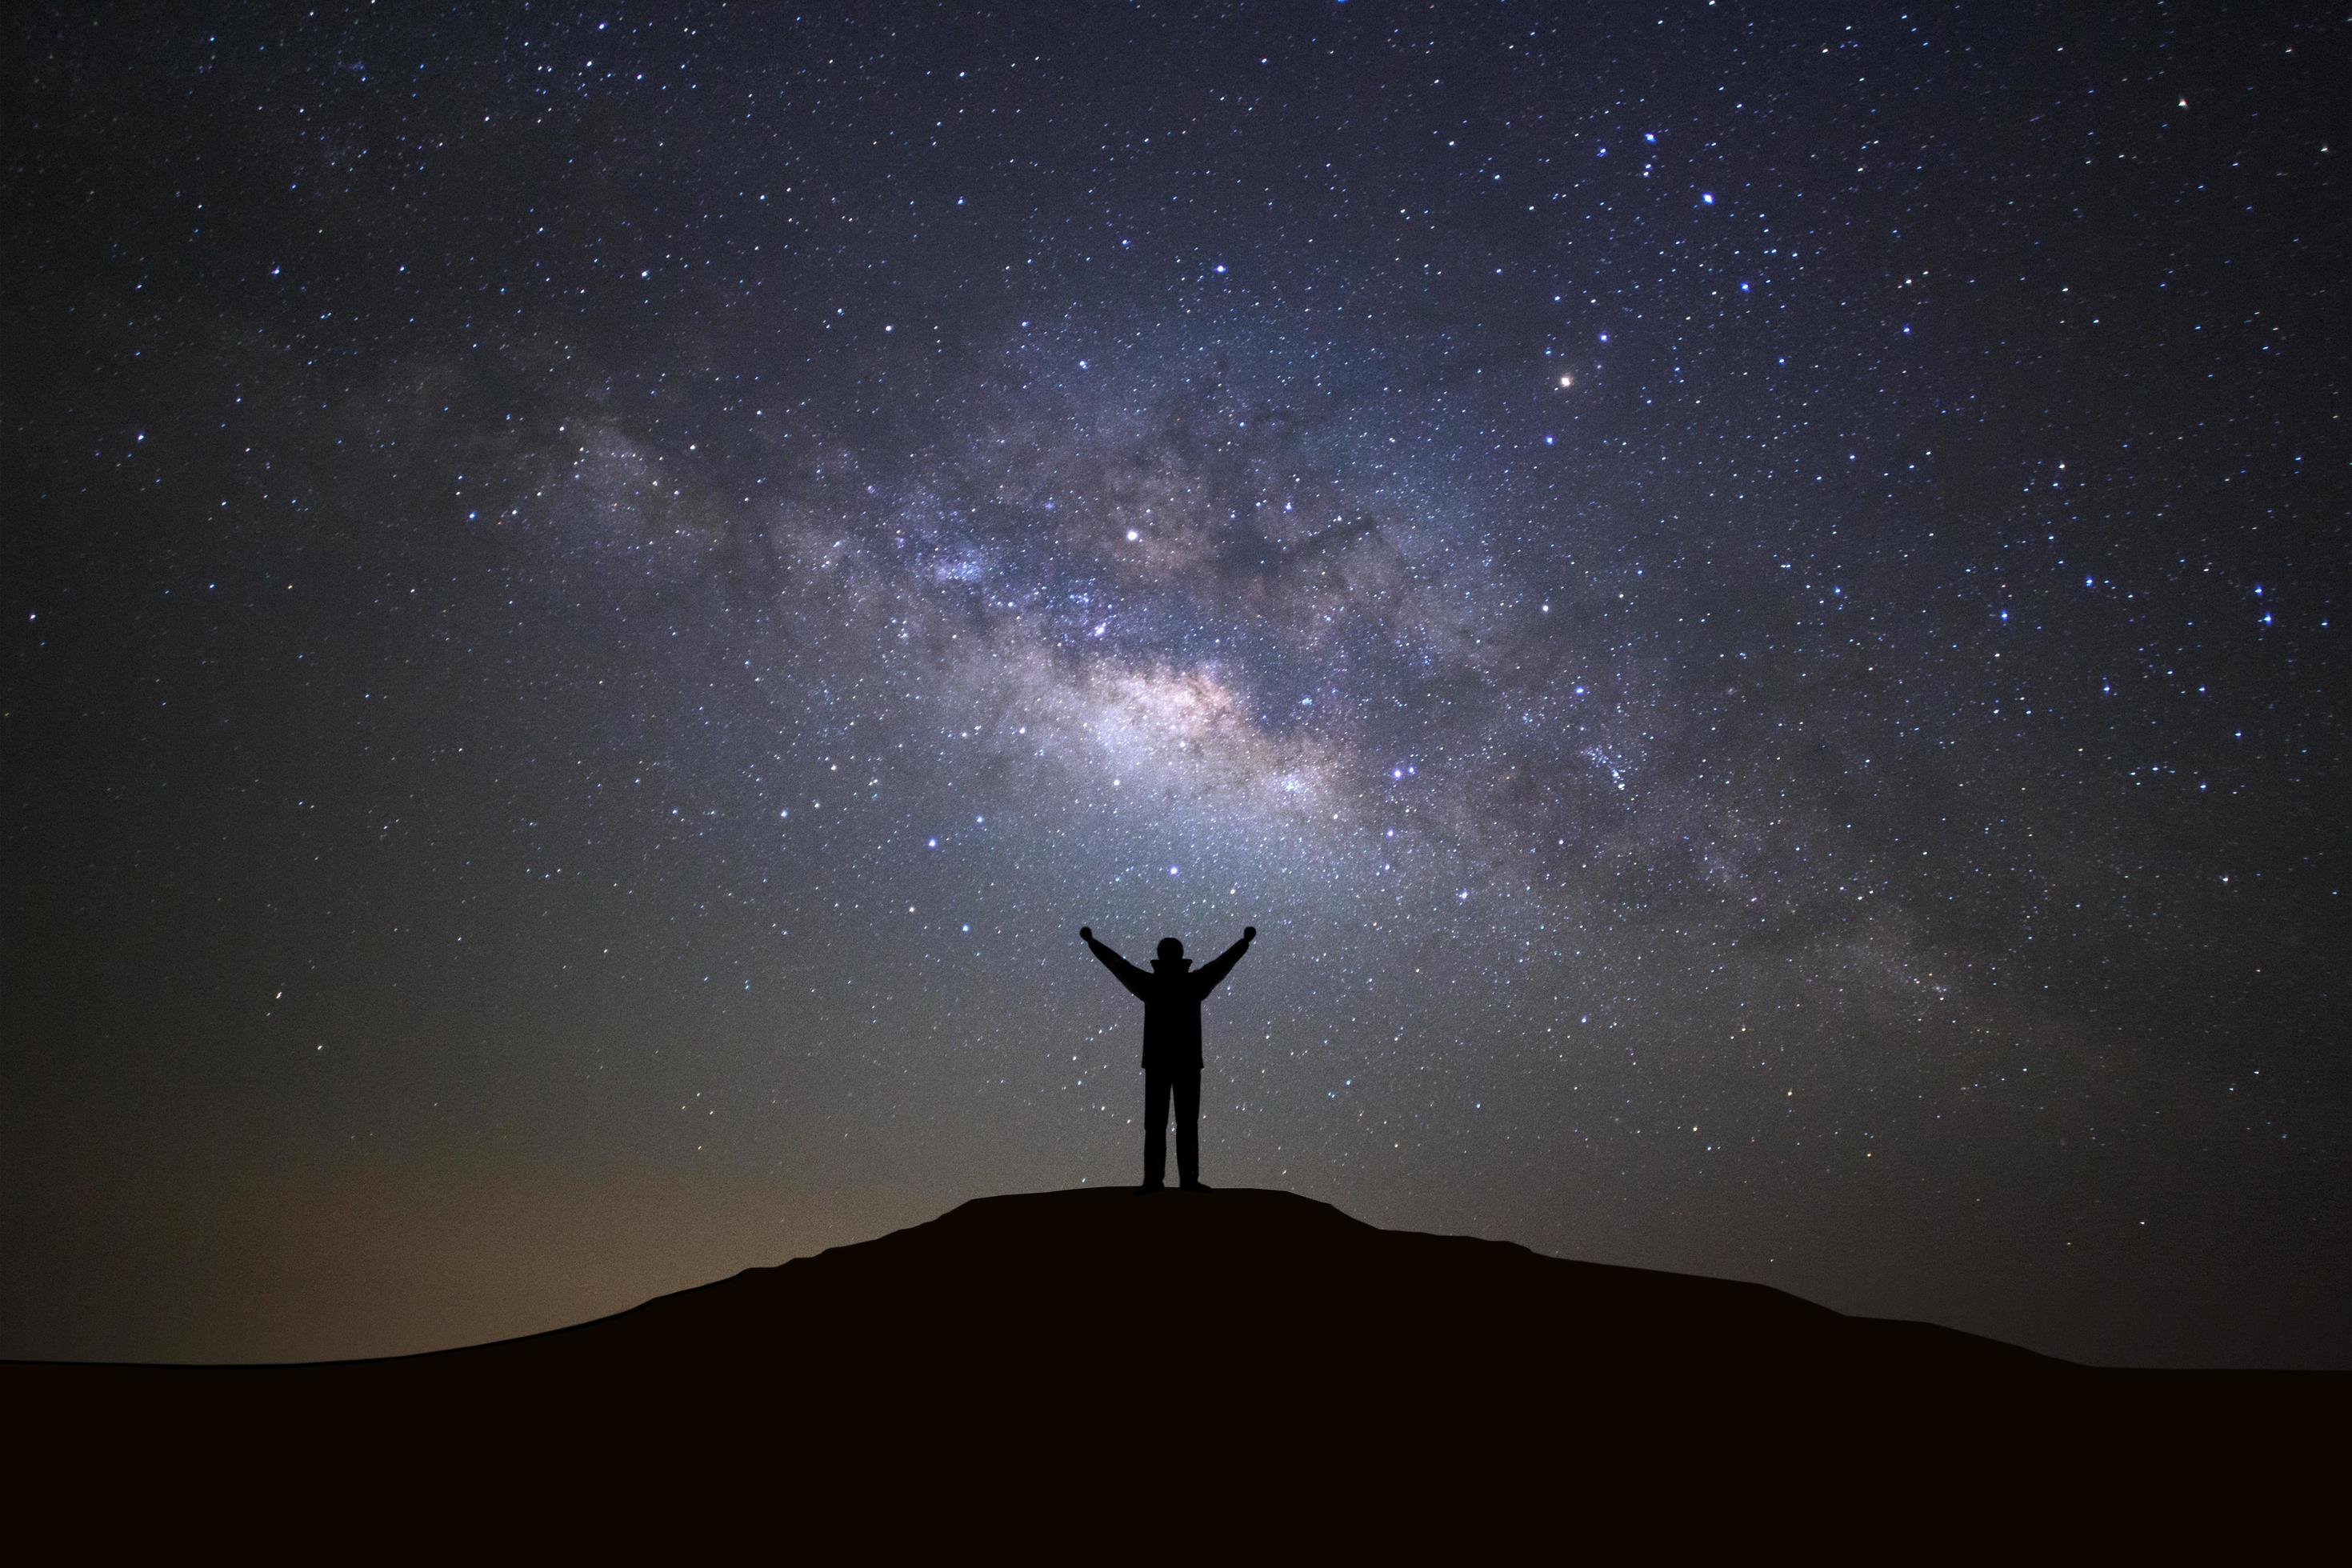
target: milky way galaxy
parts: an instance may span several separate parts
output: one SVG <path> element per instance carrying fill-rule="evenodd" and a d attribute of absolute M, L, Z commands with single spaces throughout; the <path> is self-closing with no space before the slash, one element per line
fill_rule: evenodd
<path fill-rule="evenodd" d="M 1374 1223 L 1505 1237 L 1563 1255 L 1762 1280 L 1848 1310 L 1926 1318 L 2092 1360 L 2346 1365 L 2344 589 L 2342 29 L 2290 7 L 2209 26 L 2153 10 L 2090 37 L 2050 16 L 1869 7 L 1411 8 L 1363 1 L 1194 13 L 1171 7 L 523 10 L 235 6 L 133 24 L 77 7 L 11 20 L 6 351 L 7 1117 L 5 1355 L 223 1359 L 383 1353 L 537 1330 L 924 1218 L 972 1194 L 1137 1179 L 1140 1015 L 1076 940 L 1082 923 L 1137 960 L 1170 933 L 1201 954 L 1262 934 L 1206 1011 L 1205 1174 L 1323 1197 Z"/>

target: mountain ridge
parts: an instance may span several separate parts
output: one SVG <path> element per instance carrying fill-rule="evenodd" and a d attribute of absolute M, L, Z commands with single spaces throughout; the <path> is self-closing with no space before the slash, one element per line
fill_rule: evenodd
<path fill-rule="evenodd" d="M 2184 1498 L 2204 1498 L 2214 1539 L 2255 1539 L 2223 1500 L 2274 1495 L 2289 1515 L 2324 1496 L 2338 1379 L 2120 1372 L 2085 1367 L 1936 1325 L 1847 1317 L 1767 1286 L 1552 1258 L 1513 1243 L 1378 1228 L 1297 1194 L 1244 1189 L 1200 1194 L 1088 1188 L 976 1198 L 923 1224 L 674 1293 L 589 1322 L 477 1346 L 366 1361 L 203 1367 L 0 1363 L 0 1393 L 37 1450 L 13 1473 L 21 1495 L 110 1521 L 135 1497 L 155 1519 L 234 1518 L 305 1548 L 362 1519 L 439 1540 L 453 1525 L 609 1549 L 615 1525 L 669 1544 L 689 1502 L 759 1543 L 784 1501 L 802 1538 L 849 1549 L 1047 1542 L 1092 1556 L 1154 1507 L 1198 1508 L 1197 1527 L 1252 1525 L 1301 1551 L 1337 1542 L 1542 1545 L 1571 1517 L 1580 1541 L 1643 1549 L 1694 1531 L 1737 1546 L 1800 1517 L 1825 1545 L 1856 1526 L 1990 1532 L 2061 1518 L 2083 1542 L 2165 1541 Z"/>
<path fill-rule="evenodd" d="M 1940 1366 L 2080 1373 L 2095 1370 L 1939 1324 L 1847 1316 L 1768 1285 L 1554 1258 L 1510 1241 L 1376 1227 L 1319 1200 L 1272 1188 L 1139 1194 L 1130 1188 L 1081 1188 L 976 1197 L 919 1225 L 671 1292 L 595 1320 L 479 1344 L 359 1360 L 179 1366 L 136 1363 L 12 1363 L 192 1373 L 431 1373 L 587 1353 L 619 1360 L 718 1355 L 756 1362 L 785 1352 L 773 1334 L 791 1325 L 847 1333 L 852 1324 L 907 1326 L 929 1316 L 930 1288 L 960 1279 L 980 1281 L 991 1294 L 963 1305 L 958 1320 L 1001 1333 L 1087 1289 L 1118 1295 L 1130 1329 L 1201 1337 L 1231 1351 L 1239 1346 L 1213 1296 L 1253 1287 L 1317 1310 L 1330 1342 L 1360 1346 L 1376 1333 L 1482 1327 L 1538 1333 L 1523 1354 L 1578 1329 L 1623 1349 L 1665 1350 L 1676 1339 L 1685 1367 L 1726 1368 L 1780 1353 L 1812 1368 L 1895 1355 L 1920 1372 Z M 640 1338 L 674 1333 L 681 1342 L 664 1347 Z"/>

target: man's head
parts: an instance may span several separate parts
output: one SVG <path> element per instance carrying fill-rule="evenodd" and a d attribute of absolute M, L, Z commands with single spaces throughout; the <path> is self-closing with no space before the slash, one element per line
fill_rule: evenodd
<path fill-rule="evenodd" d="M 1157 946 L 1156 955 L 1159 962 L 1173 965 L 1183 961 L 1184 952 L 1181 941 L 1172 936 L 1162 938 Z"/>

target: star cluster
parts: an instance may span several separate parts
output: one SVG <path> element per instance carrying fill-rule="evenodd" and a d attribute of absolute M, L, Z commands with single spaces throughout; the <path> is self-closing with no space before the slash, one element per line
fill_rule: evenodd
<path fill-rule="evenodd" d="M 1336 5 L 542 11 L 243 6 L 146 25 L 70 8 L 11 22 L 5 508 L 9 1255 L 4 1354 L 212 1358 L 378 1353 L 539 1329 L 907 1222 L 981 1192 L 1135 1179 L 1139 1018 L 1075 939 L 1083 922 L 1136 958 L 1168 932 L 1212 952 L 1255 923 L 1262 940 L 1209 1008 L 1203 1142 L 1211 1181 L 1294 1187 L 1380 1223 L 1497 1236 L 1571 1256 L 1761 1279 L 1850 1310 L 1928 1318 L 2095 1360 L 2344 1364 L 2344 905 L 2341 37 L 2309 15 L 2139 16 L 2093 34 L 2021 14 L 1682 5 L 1623 13 Z"/>

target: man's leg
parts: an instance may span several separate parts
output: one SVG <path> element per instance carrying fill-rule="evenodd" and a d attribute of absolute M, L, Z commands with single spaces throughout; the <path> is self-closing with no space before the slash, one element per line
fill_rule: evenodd
<path fill-rule="evenodd" d="M 1170 1109 L 1171 1076 L 1163 1070 L 1146 1068 L 1146 1131 L 1144 1152 L 1144 1185 L 1158 1186 L 1164 1183 L 1166 1126 Z"/>
<path fill-rule="evenodd" d="M 1199 1180 L 1198 1118 L 1202 1071 L 1196 1068 L 1180 1070 L 1172 1074 L 1176 1122 L 1177 1157 L 1181 1181 L 1189 1184 Z"/>

